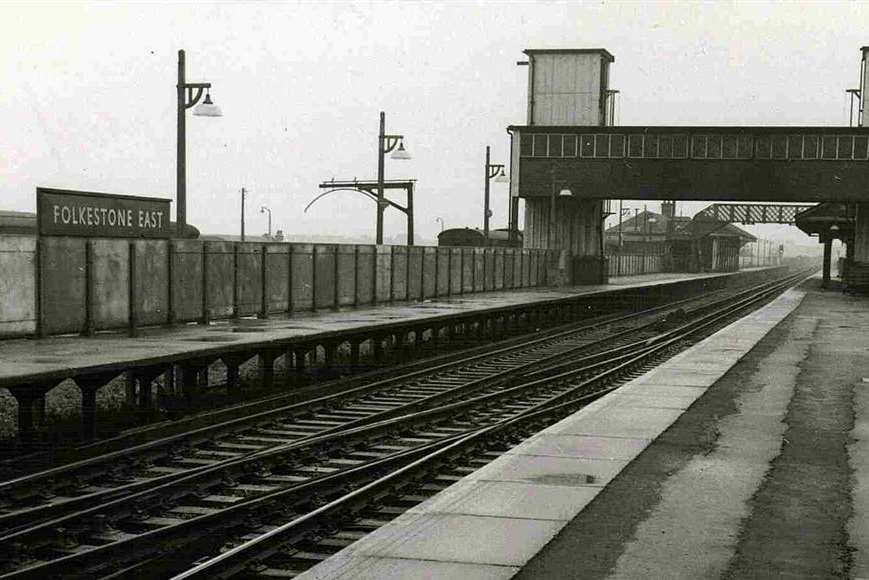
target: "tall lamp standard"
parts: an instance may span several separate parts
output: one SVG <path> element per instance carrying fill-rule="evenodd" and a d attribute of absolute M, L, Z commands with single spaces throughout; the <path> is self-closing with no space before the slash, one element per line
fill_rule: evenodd
<path fill-rule="evenodd" d="M 185 77 L 185 50 L 178 50 L 177 112 L 177 126 L 176 199 L 176 234 L 183 237 L 186 226 L 186 109 L 196 106 L 205 90 L 205 100 L 194 109 L 193 114 L 197 116 L 216 117 L 222 116 L 221 109 L 212 103 L 209 91 L 212 83 L 187 83 Z"/>
<path fill-rule="evenodd" d="M 494 179 L 496 183 L 506 183 L 509 181 L 505 173 L 505 168 L 503 164 L 490 164 L 490 146 L 486 146 L 484 190 L 484 239 L 487 246 L 489 241 L 489 221 L 492 214 L 490 207 L 490 180 Z"/>
<path fill-rule="evenodd" d="M 389 135 L 385 133 L 385 113 L 380 111 L 380 119 L 378 150 L 377 204 L 376 239 L 376 244 L 381 245 L 383 242 L 383 217 L 384 211 L 389 204 L 384 197 L 384 177 L 385 155 L 392 152 L 391 159 L 408 160 L 412 158 L 406 150 L 403 141 L 403 135 Z"/>
<path fill-rule="evenodd" d="M 272 213 L 271 209 L 265 206 L 261 206 L 260 213 L 268 213 L 268 238 L 271 239 L 272 235 Z"/>

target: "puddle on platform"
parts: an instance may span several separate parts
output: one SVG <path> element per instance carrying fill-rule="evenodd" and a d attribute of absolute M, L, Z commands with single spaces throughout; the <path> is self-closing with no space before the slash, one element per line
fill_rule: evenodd
<path fill-rule="evenodd" d="M 180 339 L 188 342 L 213 342 L 217 343 L 230 342 L 234 341 L 238 337 L 234 337 L 230 335 L 217 335 L 213 336 L 209 336 L 198 338 L 192 338 Z"/>
<path fill-rule="evenodd" d="M 580 486 L 594 484 L 597 480 L 596 476 L 589 474 L 551 474 L 533 478 L 533 481 L 543 484 L 549 485 L 568 486 Z"/>

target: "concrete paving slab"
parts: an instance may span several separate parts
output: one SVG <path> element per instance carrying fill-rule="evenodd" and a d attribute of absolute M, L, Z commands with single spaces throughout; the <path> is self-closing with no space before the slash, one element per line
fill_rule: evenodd
<path fill-rule="evenodd" d="M 638 382 L 623 386 L 613 393 L 614 396 L 651 396 L 674 397 L 678 398 L 699 396 L 706 391 L 706 387 L 701 387 L 693 385 L 674 385 L 646 384 Z"/>
<path fill-rule="evenodd" d="M 357 580 L 406 580 L 410 579 L 431 580 L 505 580 L 513 576 L 520 569 L 515 566 L 501 566 L 439 561 L 357 556 L 336 555 L 296 578 L 306 580 L 338 579 Z"/>
<path fill-rule="evenodd" d="M 607 460 L 630 460 L 643 450 L 649 443 L 651 439 L 614 437 L 601 437 L 577 435 L 550 434 L 548 431 L 530 439 L 509 451 L 507 455 L 529 455 Z"/>
<path fill-rule="evenodd" d="M 622 406 L 632 408 L 654 408 L 684 410 L 690 407 L 700 396 L 701 394 L 677 397 L 661 395 L 655 395 L 647 396 L 639 395 L 617 394 L 626 402 Z"/>
<path fill-rule="evenodd" d="M 499 458 L 468 476 L 469 480 L 479 480 L 526 483 L 566 487 L 589 486 L 601 487 L 611 480 L 626 465 L 627 461 L 611 459 L 599 459 L 511 454 Z"/>
<path fill-rule="evenodd" d="M 378 531 L 376 541 L 362 541 L 350 552 L 354 555 L 467 563 L 506 566 L 521 566 L 556 534 L 564 522 L 545 520 L 408 512 L 400 525 L 386 526 Z"/>
<path fill-rule="evenodd" d="M 644 376 L 641 384 L 652 385 L 685 386 L 701 387 L 707 388 L 716 382 L 719 376 L 715 374 L 691 373 L 681 370 L 671 369 L 668 367 L 662 367 L 654 370 Z"/>
<path fill-rule="evenodd" d="M 622 406 L 615 408 L 611 408 L 604 414 L 585 417 L 580 414 L 581 419 L 567 422 L 562 422 L 552 427 L 550 432 L 558 434 L 593 435 L 611 437 L 642 438 L 655 438 L 681 415 L 681 410 L 655 408 L 641 409 Z"/>
<path fill-rule="evenodd" d="M 571 487 L 529 484 L 513 482 L 467 480 L 453 486 L 416 507 L 416 511 L 431 513 L 442 513 L 499 517 L 565 521 L 573 517 L 577 509 L 587 504 L 596 496 L 600 489 L 596 487 Z"/>

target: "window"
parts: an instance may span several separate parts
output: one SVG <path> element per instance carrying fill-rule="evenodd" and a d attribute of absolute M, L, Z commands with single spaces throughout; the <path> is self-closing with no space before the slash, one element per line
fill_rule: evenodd
<path fill-rule="evenodd" d="M 618 134 L 612 134 L 610 142 L 610 156 L 616 158 L 621 158 L 625 156 L 624 147 L 625 149 L 625 136 Z"/>
<path fill-rule="evenodd" d="M 609 158 L 609 134 L 599 134 L 595 136 L 595 157 L 602 158 Z"/>
<path fill-rule="evenodd" d="M 581 153 L 582 157 L 586 158 L 590 158 L 594 156 L 594 143 L 595 143 L 593 135 L 581 135 Z"/>
<path fill-rule="evenodd" d="M 853 156 L 854 142 L 853 136 L 848 135 L 838 136 L 838 148 L 837 159 L 852 159 Z"/>
<path fill-rule="evenodd" d="M 688 154 L 688 139 L 687 135 L 682 134 L 672 135 L 672 156 L 676 158 L 687 158 Z"/>
<path fill-rule="evenodd" d="M 636 158 L 642 157 L 643 153 L 643 135 L 630 135 L 628 142 L 628 153 L 629 157 Z"/>
<path fill-rule="evenodd" d="M 774 135 L 772 138 L 772 158 L 782 160 L 787 158 L 787 137 L 783 135 Z"/>
<path fill-rule="evenodd" d="M 738 148 L 738 140 L 736 135 L 725 135 L 723 138 L 723 157 L 726 159 L 733 159 L 737 158 Z"/>
<path fill-rule="evenodd" d="M 722 156 L 722 137 L 719 135 L 708 136 L 707 143 L 707 158 L 712 159 L 720 159 Z"/>
<path fill-rule="evenodd" d="M 533 135 L 529 134 L 520 134 L 520 155 L 524 157 L 529 157 L 533 155 Z"/>
<path fill-rule="evenodd" d="M 771 156 L 771 138 L 768 136 L 758 136 L 755 141 L 756 147 L 756 158 L 761 159 L 769 159 Z"/>
<path fill-rule="evenodd" d="M 533 152 L 533 156 L 538 157 L 546 157 L 548 154 L 548 136 L 546 135 L 536 134 L 538 135 L 534 135 Z"/>
<path fill-rule="evenodd" d="M 863 136 L 856 136 L 854 139 L 854 159 L 864 160 L 869 158 L 869 137 Z"/>
<path fill-rule="evenodd" d="M 660 158 L 672 158 L 673 154 L 672 145 L 672 136 L 668 135 L 661 135 L 659 138 L 659 149 L 658 153 Z"/>
<path fill-rule="evenodd" d="M 577 157 L 577 135 L 563 135 L 563 157 Z"/>
<path fill-rule="evenodd" d="M 738 157 L 741 159 L 751 159 L 753 156 L 753 137 L 750 135 L 740 135 L 738 138 Z"/>
<path fill-rule="evenodd" d="M 707 136 L 703 135 L 692 135 L 692 145 L 691 149 L 693 158 L 702 159 L 707 158 Z"/>
<path fill-rule="evenodd" d="M 818 159 L 818 154 L 819 140 L 818 136 L 812 135 L 805 135 L 803 142 L 803 159 Z"/>
<path fill-rule="evenodd" d="M 803 139 L 801 135 L 790 135 L 788 138 L 788 159 L 803 159 Z"/>
<path fill-rule="evenodd" d="M 644 142 L 644 151 L 643 156 L 646 158 L 658 158 L 658 135 L 645 135 Z"/>
<path fill-rule="evenodd" d="M 562 157 L 562 135 L 549 135 L 549 157 Z"/>
<path fill-rule="evenodd" d="M 837 138 L 833 134 L 828 136 L 822 136 L 822 151 L 821 155 L 822 159 L 831 160 L 836 159 L 837 149 Z"/>

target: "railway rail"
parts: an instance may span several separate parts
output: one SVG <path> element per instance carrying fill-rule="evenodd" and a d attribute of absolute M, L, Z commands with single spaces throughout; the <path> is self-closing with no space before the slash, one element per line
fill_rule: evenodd
<path fill-rule="evenodd" d="M 616 382 L 645 371 L 693 336 L 777 292 L 792 278 L 685 307 L 670 306 L 666 320 L 660 321 L 661 308 L 638 317 L 620 317 L 536 338 L 528 348 L 512 345 L 441 368 L 398 379 L 401 387 L 391 391 L 367 387 L 329 406 L 308 405 L 306 424 L 314 428 L 281 433 L 262 444 L 237 433 L 219 449 L 232 449 L 182 471 L 155 470 L 160 476 L 126 482 L 111 491 L 92 491 L 63 502 L 9 511 L 4 517 L 7 531 L 0 537 L 0 553 L 9 554 L 0 571 L 11 577 L 42 578 L 55 574 L 97 576 L 138 573 L 159 578 L 177 571 L 159 556 L 171 545 L 173 562 L 194 561 L 228 544 L 241 544 L 227 553 L 259 566 L 297 536 L 298 532 L 324 526 L 320 504 L 357 501 L 360 491 L 376 484 L 381 473 L 392 479 L 429 455 L 440 457 L 449 450 L 464 449 L 484 433 L 503 442 L 524 435 L 506 427 L 551 420 L 583 400 L 610 391 Z M 223 575 L 223 555 L 204 565 Z M 364 531 L 356 529 L 334 541 L 335 548 Z M 450 480 L 449 474 L 422 490 L 431 491 Z M 613 333 L 613 326 L 630 319 L 632 324 Z M 247 422 L 245 432 L 263 427 Z M 284 570 L 291 575 L 301 567 L 294 565 Z M 275 546 L 261 538 L 281 538 Z M 238 572 L 238 560 L 225 569 Z M 341 513 L 356 512 L 339 503 Z M 289 431 L 284 424 L 270 431 Z"/>
<path fill-rule="evenodd" d="M 13 529 L 22 523 L 53 518 L 96 502 L 109 500 L 164 483 L 269 449 L 356 427 L 414 411 L 437 406 L 478 389 L 494 388 L 507 383 L 512 375 L 579 348 L 602 348 L 639 332 L 650 334 L 661 317 L 691 306 L 698 308 L 721 295 L 720 291 L 701 298 L 693 298 L 634 313 L 613 315 L 544 332 L 529 340 L 527 336 L 508 340 L 457 355 L 449 355 L 365 380 L 352 379 L 338 392 L 257 412 L 233 420 L 220 421 L 179 434 L 0 482 L 0 531 Z"/>

